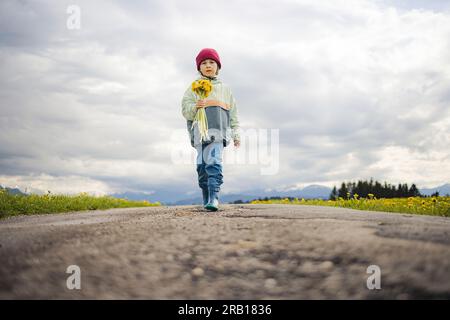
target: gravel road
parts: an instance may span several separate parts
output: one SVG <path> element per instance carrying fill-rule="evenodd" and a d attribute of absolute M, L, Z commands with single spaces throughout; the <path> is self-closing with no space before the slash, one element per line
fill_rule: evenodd
<path fill-rule="evenodd" d="M 198 206 L 157 207 L 121 209 L 27 216 L 21 216 L 0 220 L 0 299 L 419 299 L 450 299 L 450 218 L 363 211 L 341 208 L 289 205 L 221 205 L 221 209 L 216 213 L 207 212 Z M 79 267 L 81 289 L 69 290 L 66 280 L 74 275 L 65 272 L 71 264 Z M 367 273 L 368 266 L 379 266 L 381 288 L 368 289 L 367 283 L 375 286 L 377 273 Z"/>

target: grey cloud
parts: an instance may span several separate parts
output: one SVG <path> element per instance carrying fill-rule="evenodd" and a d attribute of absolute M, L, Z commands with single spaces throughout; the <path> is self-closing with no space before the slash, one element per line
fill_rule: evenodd
<path fill-rule="evenodd" d="M 116 188 L 139 190 L 173 186 L 182 193 L 196 186 L 194 171 L 188 166 L 174 166 L 171 174 L 156 176 L 153 181 L 144 181 L 148 176 L 115 177 L 108 172 L 99 175 L 94 169 L 71 166 L 78 160 L 106 161 L 109 165 L 130 161 L 140 161 L 159 166 L 171 166 L 170 156 L 158 147 L 171 131 L 186 128 L 180 109 L 181 95 L 196 75 L 194 59 L 199 49 L 210 46 L 218 48 L 223 61 L 222 79 L 230 85 L 237 100 L 241 124 L 270 129 L 280 128 L 280 172 L 274 177 L 262 177 L 254 167 L 254 176 L 246 177 L 246 186 L 289 185 L 304 181 L 333 181 L 360 175 L 388 175 L 387 169 L 367 169 L 381 159 L 385 146 L 400 146 L 425 153 L 441 149 L 441 142 L 433 141 L 437 125 L 450 116 L 447 108 L 450 97 L 447 67 L 450 63 L 437 48 L 430 63 L 399 70 L 389 70 L 387 58 L 420 40 L 420 35 L 406 34 L 402 37 L 366 44 L 363 37 L 347 38 L 359 33 L 371 37 L 368 21 L 371 11 L 383 18 L 382 2 L 361 2 L 357 8 L 313 1 L 300 4 L 286 2 L 269 8 L 250 1 L 247 10 L 240 1 L 214 2 L 114 1 L 80 1 L 82 30 L 68 30 L 65 26 L 68 2 L 4 2 L 0 3 L 0 65 L 1 104 L 0 173 L 11 175 L 25 175 L 32 172 L 44 172 L 57 176 L 80 175 L 103 181 Z M 236 165 L 231 167 L 235 175 L 227 176 L 227 183 L 236 184 L 248 168 Z M 341 48 L 332 46 L 342 40 L 343 45 L 355 46 L 355 50 L 342 50 L 343 59 L 335 58 Z M 438 24 L 450 30 L 449 16 L 443 12 Z M 436 37 L 441 42 L 449 41 L 443 29 Z M 110 90 L 93 89 L 97 85 L 110 85 Z M 346 164 L 348 153 L 353 153 L 355 161 Z M 428 56 L 425 51 L 415 53 L 413 57 Z M 140 88 L 140 81 L 156 81 Z M 424 36 L 435 35 L 430 29 L 425 29 Z M 174 76 L 165 77 L 164 71 L 170 69 Z M 383 87 L 384 80 L 392 82 L 392 87 Z M 438 132 L 446 141 L 445 128 Z M 438 2 L 434 2 L 434 9 L 440 8 Z M 425 106 L 429 113 L 420 113 Z M 146 76 L 139 68 L 151 73 Z"/>

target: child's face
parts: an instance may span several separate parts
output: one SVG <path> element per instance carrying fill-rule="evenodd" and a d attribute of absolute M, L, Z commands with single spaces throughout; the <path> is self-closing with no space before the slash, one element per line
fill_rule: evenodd
<path fill-rule="evenodd" d="M 203 61 L 202 61 L 200 65 L 200 72 L 205 76 L 211 76 L 209 77 L 216 75 L 218 67 L 217 62 L 211 59 L 207 59 Z"/>

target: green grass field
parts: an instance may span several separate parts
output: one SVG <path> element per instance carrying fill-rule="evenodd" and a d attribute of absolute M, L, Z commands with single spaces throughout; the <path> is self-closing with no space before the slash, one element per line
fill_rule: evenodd
<path fill-rule="evenodd" d="M 107 196 L 98 197 L 90 196 L 84 192 L 77 195 L 54 195 L 50 194 L 44 195 L 12 195 L 4 190 L 0 190 L 0 219 L 3 218 L 23 214 L 27 215 L 32 214 L 39 214 L 65 212 L 87 210 L 97 210 L 113 208 L 141 207 L 156 206 L 162 205 L 159 202 L 151 203 L 147 201 L 132 201 L 125 199 L 119 199 Z"/>
<path fill-rule="evenodd" d="M 346 199 L 340 198 L 334 201 L 330 200 L 308 200 L 295 198 L 294 200 L 290 200 L 287 198 L 279 200 L 255 200 L 250 203 L 257 204 L 284 204 L 307 205 L 329 206 L 342 207 L 363 210 L 379 211 L 427 215 L 450 217 L 450 197 L 430 197 L 426 198 L 416 197 L 403 198 L 377 199 L 371 195 L 367 198 L 360 198 L 357 194 L 351 199 Z"/>

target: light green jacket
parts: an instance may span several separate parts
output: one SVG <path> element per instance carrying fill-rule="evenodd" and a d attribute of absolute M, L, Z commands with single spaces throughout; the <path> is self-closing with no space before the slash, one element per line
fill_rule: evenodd
<path fill-rule="evenodd" d="M 236 141 L 240 141 L 239 123 L 236 102 L 229 86 L 224 83 L 218 78 L 210 79 L 206 77 L 201 76 L 195 80 L 203 79 L 207 79 L 211 80 L 212 85 L 213 89 L 206 99 L 217 100 L 225 103 L 230 106 L 229 112 L 230 118 L 231 138 Z M 182 113 L 185 119 L 189 121 L 193 121 L 197 112 L 196 103 L 199 98 L 192 90 L 191 84 L 189 85 L 184 94 L 182 101 Z"/>

